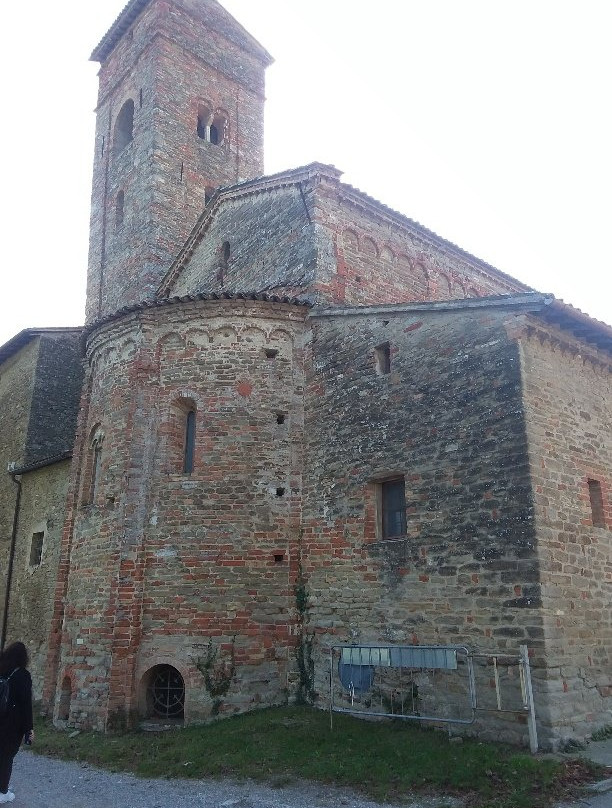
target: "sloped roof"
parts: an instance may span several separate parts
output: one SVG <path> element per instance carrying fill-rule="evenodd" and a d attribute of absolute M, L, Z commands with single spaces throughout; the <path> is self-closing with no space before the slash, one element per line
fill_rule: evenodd
<path fill-rule="evenodd" d="M 47 328 L 34 328 L 24 329 L 4 344 L 0 346 L 0 364 L 15 354 L 35 338 L 40 336 L 66 333 L 67 334 L 79 334 L 83 332 L 83 327 L 51 327 Z"/>
<path fill-rule="evenodd" d="M 151 2 L 153 0 L 130 0 L 91 53 L 90 60 L 102 63 L 106 60 L 121 38 Z M 272 63 L 273 59 L 263 46 L 215 0 L 200 0 L 203 7 L 207 5 L 212 7 L 217 15 L 223 19 L 228 27 L 219 33 L 225 34 L 239 45 L 254 54 L 266 67 Z M 213 18 L 210 22 L 211 28 L 216 29 Z"/>
<path fill-rule="evenodd" d="M 460 311 L 488 308 L 503 308 L 531 313 L 548 323 L 570 332 L 576 337 L 600 349 L 612 354 L 612 327 L 603 322 L 590 317 L 578 309 L 557 299 L 553 295 L 536 292 L 507 295 L 493 295 L 484 297 L 390 304 L 380 304 L 360 306 L 329 306 L 315 307 L 310 314 L 314 317 L 353 316 L 391 314 L 401 312 L 437 312 Z"/>
<path fill-rule="evenodd" d="M 124 307 L 117 311 L 88 325 L 84 331 L 84 337 L 88 339 L 88 335 L 100 327 L 115 320 L 121 319 L 125 315 L 154 308 L 164 307 L 175 304 L 202 301 L 217 301 L 232 300 L 259 301 L 269 303 L 278 303 L 306 307 L 311 305 L 309 302 L 298 298 L 252 291 L 254 292 L 239 292 L 235 293 L 227 292 L 206 292 L 163 298 L 151 301 L 146 300 L 134 305 Z"/>

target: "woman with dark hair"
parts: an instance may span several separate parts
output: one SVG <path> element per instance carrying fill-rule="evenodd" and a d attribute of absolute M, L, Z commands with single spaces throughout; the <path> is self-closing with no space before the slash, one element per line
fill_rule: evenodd
<path fill-rule="evenodd" d="M 18 751 L 23 740 L 29 744 L 33 739 L 32 688 L 32 681 L 28 669 L 28 654 L 25 645 L 20 641 L 7 646 L 0 656 L 0 676 L 8 679 L 9 689 L 8 711 L 4 717 L 0 719 L 0 804 L 12 802 L 16 796 L 9 789 L 9 785 L 14 758 Z"/>

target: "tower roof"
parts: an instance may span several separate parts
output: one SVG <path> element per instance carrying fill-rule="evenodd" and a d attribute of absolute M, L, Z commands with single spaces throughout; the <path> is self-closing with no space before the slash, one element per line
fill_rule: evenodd
<path fill-rule="evenodd" d="M 220 21 L 224 24 L 222 32 L 242 47 L 254 54 L 266 67 L 274 61 L 271 56 L 244 27 L 239 24 L 216 0 L 198 0 L 203 10 L 210 12 L 208 22 L 211 28 L 217 29 Z M 102 63 L 106 60 L 119 41 L 138 17 L 153 0 L 130 0 L 91 53 L 90 60 Z"/>

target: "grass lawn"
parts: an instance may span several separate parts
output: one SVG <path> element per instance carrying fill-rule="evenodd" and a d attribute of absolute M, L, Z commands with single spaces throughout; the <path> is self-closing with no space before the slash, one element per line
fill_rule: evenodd
<path fill-rule="evenodd" d="M 219 777 L 250 778 L 281 787 L 299 778 L 350 787 L 378 800 L 400 800 L 410 792 L 460 796 L 470 808 L 544 808 L 556 800 L 573 796 L 579 783 L 597 779 L 597 769 L 581 762 L 537 758 L 505 746 L 469 741 L 450 743 L 445 732 L 421 728 L 405 722 L 369 722 L 342 715 L 334 715 L 334 730 L 330 731 L 328 713 L 306 707 L 267 709 L 197 727 L 161 732 L 136 732 L 113 736 L 84 732 L 70 739 L 69 732 L 56 730 L 47 722 L 38 723 L 34 750 L 40 754 L 72 760 L 85 761 L 115 771 L 129 771 L 144 777 L 187 778 Z"/>

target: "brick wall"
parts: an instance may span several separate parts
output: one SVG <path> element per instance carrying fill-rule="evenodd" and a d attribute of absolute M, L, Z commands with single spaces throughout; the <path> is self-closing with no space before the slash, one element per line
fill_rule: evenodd
<path fill-rule="evenodd" d="M 612 569 L 610 538 L 612 526 L 610 476 L 612 457 L 610 434 L 612 419 L 609 357 L 555 329 L 532 320 L 521 341 L 526 419 L 535 496 L 535 519 L 540 561 L 547 682 L 549 697 L 548 719 L 558 737 L 586 737 L 599 726 L 612 723 L 612 678 L 610 672 L 612 648 L 612 608 L 609 594 Z M 588 486 L 588 479 L 600 481 L 605 508 L 603 526 L 593 523 Z"/>
<path fill-rule="evenodd" d="M 208 5 L 182 2 L 166 4 L 158 0 L 151 2 L 101 67 L 94 166 L 87 301 L 87 321 L 153 296 L 162 277 L 204 207 L 205 190 L 263 174 L 263 109 L 264 61 L 236 35 L 235 25 L 210 16 Z M 203 104 L 225 115 L 224 141 L 217 146 L 197 136 L 198 107 Z M 128 98 L 135 102 L 133 140 L 118 154 L 113 131 L 121 107 Z M 117 216 L 118 193 L 124 193 L 122 217 Z"/>
<path fill-rule="evenodd" d="M 294 601 L 290 580 L 299 530 L 301 476 L 303 309 L 296 306 L 237 301 L 168 306 L 127 317 L 98 331 L 89 347 L 88 403 L 79 427 L 81 463 L 73 468 L 71 531 L 65 534 L 64 558 L 70 569 L 65 583 L 65 635 L 55 674 L 57 688 L 67 675 L 72 685 L 71 721 L 103 727 L 108 716 L 139 710 L 144 675 L 153 665 L 170 664 L 181 672 L 187 685 L 186 716 L 190 721 L 210 715 L 214 702 L 194 661 L 211 651 L 226 662 L 233 650 L 238 671 L 225 700 L 213 709 L 221 712 L 283 701 L 286 695 Z M 197 411 L 194 473 L 184 474 L 176 421 L 189 407 Z M 97 487 L 91 502 L 91 441 L 102 434 L 102 458 Z M 59 588 L 54 619 L 59 626 L 64 596 Z"/>

